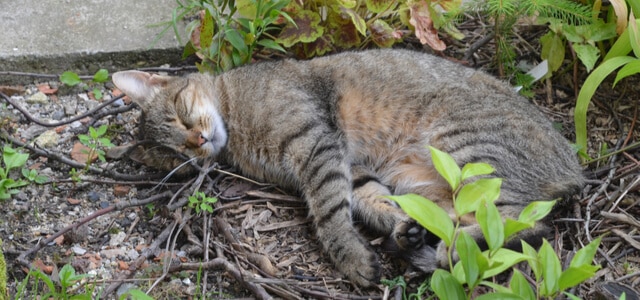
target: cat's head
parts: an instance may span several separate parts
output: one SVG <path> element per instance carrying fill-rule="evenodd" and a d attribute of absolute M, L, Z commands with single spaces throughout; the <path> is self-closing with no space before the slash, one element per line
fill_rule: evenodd
<path fill-rule="evenodd" d="M 200 159 L 212 157 L 218 154 L 227 142 L 227 133 L 222 119 L 216 107 L 216 100 L 209 76 L 199 74 L 195 74 L 183 77 L 160 76 L 138 71 L 124 71 L 113 74 L 112 79 L 115 85 L 123 92 L 130 97 L 133 102 L 139 105 L 144 114 L 143 132 L 145 140 L 150 140 L 160 145 L 170 148 L 191 158 L 196 157 Z"/>

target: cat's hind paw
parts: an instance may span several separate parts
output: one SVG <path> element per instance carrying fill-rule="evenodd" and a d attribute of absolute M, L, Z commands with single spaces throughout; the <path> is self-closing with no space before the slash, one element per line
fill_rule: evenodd
<path fill-rule="evenodd" d="M 410 219 L 410 220 L 399 222 L 395 227 L 392 236 L 397 245 L 401 250 L 405 250 L 412 251 L 416 249 L 422 248 L 425 244 L 425 238 L 427 235 L 427 231 L 420 225 L 414 220 Z"/>

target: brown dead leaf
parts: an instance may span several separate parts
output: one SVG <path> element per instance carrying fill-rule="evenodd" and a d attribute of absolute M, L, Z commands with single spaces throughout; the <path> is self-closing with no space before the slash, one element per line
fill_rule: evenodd
<path fill-rule="evenodd" d="M 44 263 L 41 259 L 37 259 L 33 261 L 33 266 L 40 270 L 46 274 L 50 275 L 53 271 L 53 266 L 49 266 Z"/>
<path fill-rule="evenodd" d="M 434 26 L 429 11 L 429 4 L 425 1 L 414 2 L 410 7 L 410 24 L 415 27 L 415 34 L 419 39 L 422 44 L 428 44 L 433 49 L 437 51 L 441 51 L 445 50 L 446 46 L 443 41 L 440 40 L 438 36 L 437 31 Z"/>
<path fill-rule="evenodd" d="M 56 93 L 59 90 L 56 88 L 52 88 L 49 84 L 45 83 L 37 85 L 38 90 L 43 93 L 47 95 L 51 95 Z"/>
<path fill-rule="evenodd" d="M 130 186 L 126 185 L 115 185 L 113 189 L 113 192 L 115 196 L 126 196 L 129 192 L 131 188 Z"/>
<path fill-rule="evenodd" d="M 128 263 L 125 262 L 120 260 L 118 262 L 118 268 L 121 270 L 128 270 L 129 268 L 129 267 Z"/>
<path fill-rule="evenodd" d="M 274 276 L 277 274 L 278 270 L 279 269 L 275 268 L 267 256 L 256 253 L 250 253 L 247 255 L 247 259 L 269 275 Z"/>
<path fill-rule="evenodd" d="M 77 205 L 81 203 L 81 200 L 76 199 L 72 198 L 67 198 L 67 202 L 72 205 Z"/>
<path fill-rule="evenodd" d="M 80 163 L 84 164 L 88 161 L 89 157 L 90 148 L 78 142 L 76 143 L 75 143 L 70 155 L 72 159 Z M 91 162 L 95 161 L 98 157 L 97 154 L 93 154 L 91 158 Z"/>
<path fill-rule="evenodd" d="M 14 96 L 12 95 L 20 94 L 24 93 L 25 89 L 23 86 L 0 86 L 0 92 L 8 96 Z"/>

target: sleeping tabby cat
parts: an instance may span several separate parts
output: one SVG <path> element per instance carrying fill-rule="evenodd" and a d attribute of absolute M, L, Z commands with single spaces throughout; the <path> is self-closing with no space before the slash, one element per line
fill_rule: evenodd
<path fill-rule="evenodd" d="M 452 212 L 450 187 L 435 171 L 426 144 L 451 154 L 459 165 L 471 162 L 487 162 L 496 168 L 495 176 L 503 178 L 502 193 L 496 204 L 504 216 L 516 218 L 523 207 L 533 200 L 545 200 L 568 196 L 579 191 L 583 183 L 580 167 L 568 143 L 533 105 L 513 92 L 512 88 L 486 74 L 433 56 L 405 50 L 372 50 L 341 54 L 304 61 L 287 60 L 261 63 L 235 69 L 218 76 L 192 74 L 185 77 L 158 76 L 136 71 L 117 72 L 113 76 L 114 83 L 142 108 L 145 116 L 144 131 L 147 138 L 187 156 L 201 159 L 214 158 L 232 165 L 247 176 L 298 190 L 306 201 L 322 247 L 343 274 L 360 286 L 370 286 L 379 280 L 379 259 L 354 227 L 352 218 L 364 223 L 369 229 L 386 235 L 408 254 L 412 263 L 427 272 L 448 261 L 442 243 L 430 241 L 428 234 L 383 195 L 413 193 L 425 196 Z M 535 241 L 548 231 L 547 225 L 541 223 L 534 229 L 522 233 L 521 238 Z M 482 243 L 478 225 L 466 218 L 461 225 Z M 175 163 L 165 164 L 158 158 L 156 166 L 173 168 Z"/>

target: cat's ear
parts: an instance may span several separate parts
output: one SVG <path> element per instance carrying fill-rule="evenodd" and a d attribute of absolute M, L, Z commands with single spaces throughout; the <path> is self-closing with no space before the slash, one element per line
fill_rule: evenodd
<path fill-rule="evenodd" d="M 115 72 L 112 76 L 112 81 L 119 89 L 131 98 L 133 102 L 137 103 L 138 105 L 145 106 L 150 99 L 152 99 L 159 89 L 166 85 L 170 77 L 165 76 L 153 75 L 149 73 L 133 70 L 128 71 Z"/>

